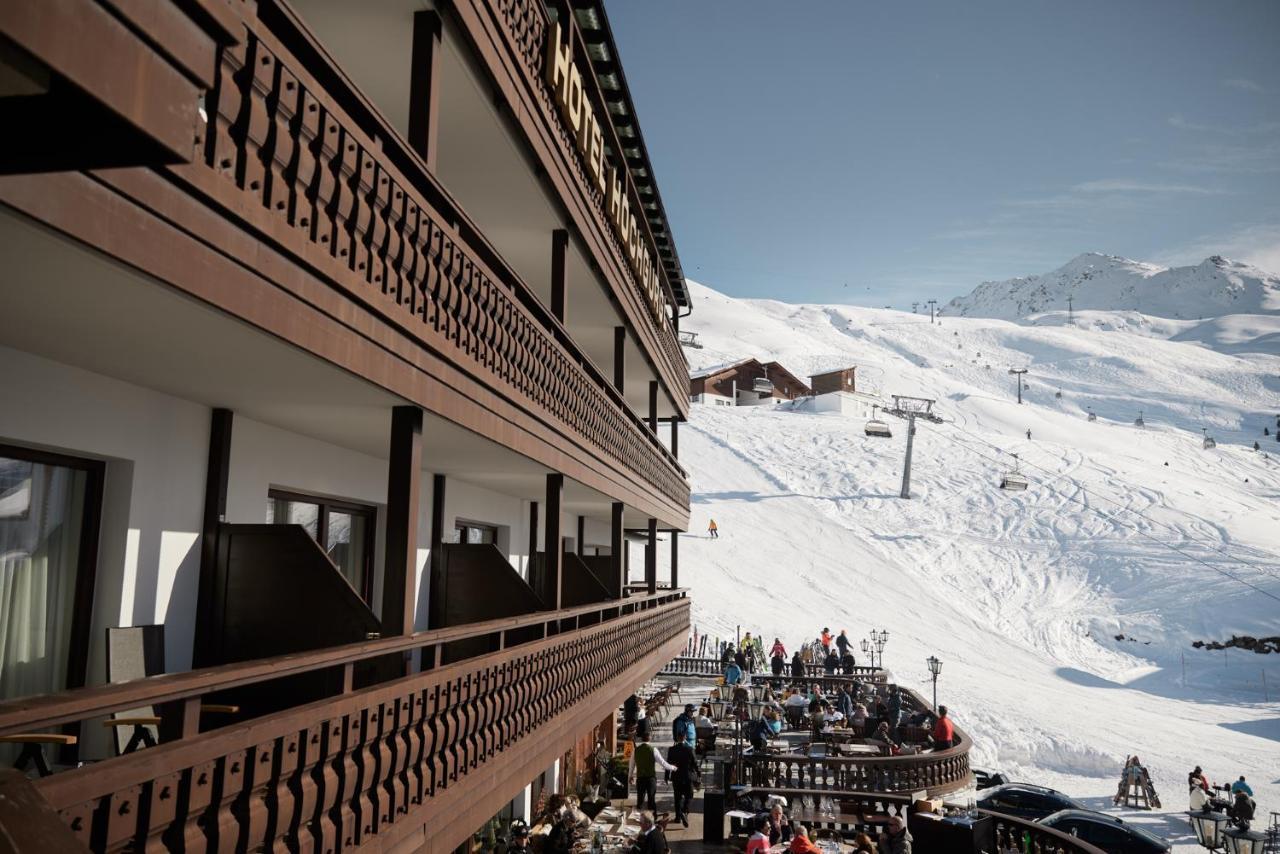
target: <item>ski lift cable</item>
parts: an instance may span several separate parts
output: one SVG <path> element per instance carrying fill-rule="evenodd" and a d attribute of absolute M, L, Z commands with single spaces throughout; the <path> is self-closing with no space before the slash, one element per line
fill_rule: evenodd
<path fill-rule="evenodd" d="M 1082 501 L 1078 497 L 1066 494 L 1056 489 L 1050 484 L 1046 484 L 1055 494 L 1082 505 L 1086 509 L 1106 519 L 1135 532 L 1143 537 L 1167 548 L 1228 578 L 1246 586 L 1270 598 L 1280 601 L 1280 597 L 1252 583 L 1191 554 L 1180 548 L 1127 523 L 1116 516 Z M 970 445 L 961 442 L 941 431 L 935 431 L 934 435 L 939 436 L 997 465 L 1003 465 L 1000 460 L 974 449 Z M 1247 564 L 1270 578 L 1277 578 L 1265 569 L 1230 554 L 1222 553 L 1227 559 Z M 1053 472 L 1047 472 L 1057 477 L 1065 477 L 1070 480 L 1085 494 L 1116 503 L 1112 499 L 1095 495 L 1072 478 Z M 1136 511 L 1130 511 L 1142 516 L 1150 521 L 1155 521 Z M 995 446 L 1000 453 L 1007 453 Z M 988 445 L 985 440 L 978 439 Z"/>
<path fill-rule="evenodd" d="M 1155 519 L 1138 510 L 1123 505 L 1116 499 L 1089 489 L 1076 478 L 1068 474 L 1055 472 L 1023 457 L 1020 462 L 1053 476 L 1066 478 L 1072 481 L 1080 490 L 1093 497 L 1113 504 L 1122 512 L 1127 512 L 1140 517 L 1152 525 L 1167 529 L 1184 537 L 1191 542 L 1216 552 L 1230 559 L 1249 566 L 1261 573 L 1279 579 L 1280 577 L 1266 566 L 1244 557 L 1229 552 L 1221 545 L 1197 538 L 1167 523 Z M 1002 454 L 1010 453 L 980 436 L 951 423 L 958 430 Z"/>

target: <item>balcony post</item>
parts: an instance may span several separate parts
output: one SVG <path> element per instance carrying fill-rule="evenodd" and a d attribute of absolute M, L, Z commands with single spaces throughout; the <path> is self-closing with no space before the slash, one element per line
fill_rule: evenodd
<path fill-rule="evenodd" d="M 626 596 L 627 577 L 626 573 L 625 552 L 624 502 L 613 502 L 611 506 L 611 513 L 610 562 L 612 573 L 618 584 L 618 600 Z"/>
<path fill-rule="evenodd" d="M 673 457 L 679 459 L 678 438 L 678 428 L 679 420 L 677 416 L 673 416 L 670 423 L 671 427 L 670 448 Z"/>
<path fill-rule="evenodd" d="M 423 410 L 415 406 L 398 406 L 393 408 L 389 452 L 382 606 L 381 620 L 383 637 L 402 635 L 413 631 L 415 613 L 417 528 L 422 452 Z"/>
<path fill-rule="evenodd" d="M 538 502 L 530 501 L 530 508 L 528 534 L 529 538 L 528 545 L 527 581 L 534 590 L 540 594 L 540 582 L 541 576 L 535 579 L 536 560 L 538 537 L 538 527 L 539 515 Z"/>
<path fill-rule="evenodd" d="M 560 323 L 564 325 L 566 318 L 566 307 L 567 273 L 566 269 L 568 241 L 568 231 L 564 229 L 555 229 L 552 233 L 551 294 L 551 309 L 553 314 Z"/>
<path fill-rule="evenodd" d="M 218 527 L 225 520 L 228 488 L 230 451 L 234 414 L 231 410 L 219 408 L 212 410 L 201 541 L 201 555 L 193 655 L 193 666 L 200 667 L 210 663 L 208 646 L 210 630 L 209 623 L 215 598 Z"/>
<path fill-rule="evenodd" d="M 658 383 L 655 379 L 649 382 L 648 405 L 648 424 L 651 431 L 656 434 L 657 430 Z"/>
<path fill-rule="evenodd" d="M 657 519 L 651 517 L 648 521 L 647 536 L 647 543 L 645 553 L 645 579 L 647 592 L 651 595 L 656 593 L 657 531 Z"/>
<path fill-rule="evenodd" d="M 415 11 L 412 37 L 408 129 L 408 143 L 419 154 L 431 172 L 436 172 L 436 162 L 438 130 L 438 110 L 440 85 L 439 58 L 441 54 L 442 25 L 440 15 L 434 10 Z"/>
<path fill-rule="evenodd" d="M 617 326 L 614 330 L 614 348 L 613 385 L 619 394 L 625 394 L 625 354 L 626 330 L 624 326 Z"/>
<path fill-rule="evenodd" d="M 580 557 L 585 555 L 585 548 L 584 544 L 585 536 L 585 516 L 579 515 L 577 519 L 576 552 Z"/>
<path fill-rule="evenodd" d="M 546 510 L 544 522 L 544 603 L 548 609 L 559 610 L 562 606 L 562 576 L 563 550 L 561 530 L 561 517 L 564 481 L 564 474 L 552 473 L 546 476 Z"/>
<path fill-rule="evenodd" d="M 438 474 L 433 476 L 432 493 L 432 509 L 427 587 L 429 594 L 429 614 L 442 615 L 428 621 L 428 627 L 439 628 L 443 627 L 442 616 L 445 612 L 445 601 L 436 601 L 443 598 L 444 566 L 443 548 L 445 533 L 446 475 Z"/>
<path fill-rule="evenodd" d="M 680 531 L 673 529 L 669 531 L 671 537 L 670 570 L 670 585 L 673 590 L 678 587 L 678 538 Z"/>

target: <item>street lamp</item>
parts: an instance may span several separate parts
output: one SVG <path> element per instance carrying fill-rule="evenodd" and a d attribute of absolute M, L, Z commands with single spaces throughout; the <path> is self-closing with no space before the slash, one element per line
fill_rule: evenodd
<path fill-rule="evenodd" d="M 870 639 L 875 651 L 876 655 L 873 659 L 872 665 L 876 667 L 876 659 L 878 656 L 879 662 L 879 666 L 883 667 L 883 650 L 888 638 L 888 634 L 887 630 L 878 631 L 873 629 L 870 634 Z"/>
<path fill-rule="evenodd" d="M 935 656 L 930 656 L 927 660 L 927 664 L 932 675 L 933 691 L 933 706 L 935 713 L 938 707 L 937 694 L 937 682 L 942 666 L 942 662 Z"/>
<path fill-rule="evenodd" d="M 1224 844 L 1222 835 L 1223 827 L 1228 821 L 1227 817 L 1219 812 L 1213 812 L 1207 808 L 1202 810 L 1194 810 L 1187 813 L 1198 843 L 1203 847 L 1211 851 L 1216 851 L 1222 848 Z"/>
<path fill-rule="evenodd" d="M 1266 843 L 1266 835 L 1258 831 L 1248 830 L 1238 830 L 1234 828 L 1227 828 L 1223 833 L 1226 843 L 1226 851 L 1230 854 L 1263 854 Z"/>
<path fill-rule="evenodd" d="M 865 638 L 863 638 L 860 643 L 861 649 L 864 655 L 864 661 L 868 655 L 871 648 L 869 640 Z M 874 658 L 871 661 L 871 667 L 874 667 Z"/>

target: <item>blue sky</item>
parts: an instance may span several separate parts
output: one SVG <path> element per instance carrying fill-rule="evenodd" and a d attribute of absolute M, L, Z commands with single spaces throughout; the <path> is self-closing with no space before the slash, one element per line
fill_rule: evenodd
<path fill-rule="evenodd" d="M 1252 261 L 1280 274 L 1280 0 L 1204 2 L 868 1 L 770 3 L 744 0 L 608 0 L 607 8 L 686 274 L 734 295 L 907 307 L 914 300 L 965 294 L 982 280 L 1046 272 L 1086 250 L 1169 264 L 1193 263 L 1215 253 Z"/>

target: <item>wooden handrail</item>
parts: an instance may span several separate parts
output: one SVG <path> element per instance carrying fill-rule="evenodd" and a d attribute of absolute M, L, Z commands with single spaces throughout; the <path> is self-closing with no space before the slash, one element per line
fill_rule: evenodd
<path fill-rule="evenodd" d="M 543 624 L 545 637 L 558 633 L 545 631 L 546 624 L 553 624 L 557 630 L 564 621 L 590 614 L 598 615 L 602 622 L 686 599 L 687 587 L 650 596 L 636 597 L 428 631 L 322 649 L 83 688 L 52 694 L 35 695 L 0 703 L 0 736 L 22 732 L 38 725 L 45 728 L 90 717 L 196 697 L 213 692 L 339 666 L 347 666 L 376 657 L 437 647 L 454 641 L 498 635 L 498 649 L 506 649 L 505 634 L 513 630 Z"/>

